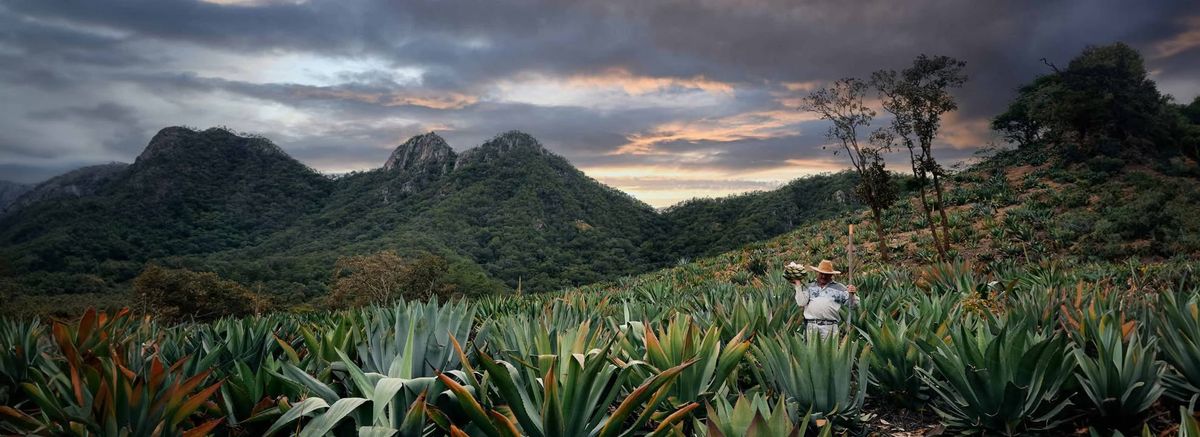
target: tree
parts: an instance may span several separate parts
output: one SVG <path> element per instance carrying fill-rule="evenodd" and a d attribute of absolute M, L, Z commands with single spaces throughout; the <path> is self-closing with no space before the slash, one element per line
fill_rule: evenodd
<path fill-rule="evenodd" d="M 336 261 L 332 291 L 328 299 L 331 306 L 339 307 L 389 303 L 398 299 L 415 300 L 424 300 L 436 295 L 444 297 L 449 296 L 455 288 L 446 281 L 450 265 L 444 258 L 427 253 L 411 259 L 402 257 L 394 250 L 386 250 L 366 255 L 342 257 Z"/>
<path fill-rule="evenodd" d="M 945 56 L 930 57 L 922 54 L 915 59 L 910 67 L 898 72 L 891 70 L 881 70 L 873 73 L 872 80 L 879 92 L 884 109 L 892 114 L 891 131 L 910 152 L 910 158 L 915 178 L 919 188 L 919 196 L 935 245 L 942 259 L 946 260 L 949 247 L 949 221 L 944 206 L 941 180 L 945 175 L 945 171 L 935 159 L 932 150 L 933 143 L 940 128 L 941 115 L 957 109 L 957 104 L 948 90 L 963 86 L 967 78 L 963 72 L 965 62 Z M 932 218 L 933 209 L 939 213 L 942 226 L 942 235 L 940 239 Z M 927 188 L 931 184 L 934 192 L 933 203 L 926 198 Z"/>
<path fill-rule="evenodd" d="M 251 314 L 255 307 L 257 296 L 238 283 L 220 278 L 215 272 L 196 272 L 186 269 L 168 269 L 155 264 L 150 264 L 133 280 L 134 309 L 163 319 L 179 321 L 184 320 L 206 321 L 228 316 L 242 316 Z"/>
<path fill-rule="evenodd" d="M 1177 109 L 1179 116 L 1183 119 L 1180 123 L 1180 138 L 1181 152 L 1195 160 L 1200 160 L 1200 96 L 1196 96 L 1189 105 L 1178 105 Z"/>
<path fill-rule="evenodd" d="M 898 196 L 881 155 L 890 149 L 893 139 L 891 134 L 879 132 L 871 137 L 872 141 L 865 144 L 859 142 L 859 128 L 868 128 L 876 112 L 864 104 L 864 98 L 869 87 L 867 83 L 855 78 L 844 78 L 835 82 L 832 86 L 815 90 L 805 97 L 801 109 L 817 113 L 822 119 L 831 121 L 832 125 L 827 132 L 827 137 L 840 143 L 842 151 L 846 153 L 859 177 L 855 192 L 870 208 L 877 231 L 879 250 L 884 261 L 888 261 L 889 257 L 885 231 L 882 220 L 882 211 L 892 205 Z"/>
<path fill-rule="evenodd" d="M 1039 147 L 1044 139 L 1046 128 L 1043 121 L 1035 117 L 1035 112 L 1048 103 L 1046 94 L 1038 92 L 1050 80 L 1044 76 L 1031 83 L 1024 85 L 1018 89 L 1018 95 L 1004 112 L 992 119 L 991 128 L 999 132 L 1004 140 L 1017 146 L 1022 149 L 1030 149 Z"/>
<path fill-rule="evenodd" d="M 1200 125 L 1200 96 L 1196 96 L 1190 104 L 1186 105 L 1181 105 L 1180 111 L 1188 120 L 1192 125 Z"/>
<path fill-rule="evenodd" d="M 1013 143 L 1024 145 L 1023 133 L 1035 126 L 1041 141 L 1054 148 L 1065 162 L 1079 162 L 1097 155 L 1120 156 L 1127 158 L 1156 157 L 1181 153 L 1194 157 L 1196 149 L 1191 140 L 1187 107 L 1171 110 L 1170 97 L 1160 93 L 1146 70 L 1143 59 L 1137 51 L 1122 42 L 1111 45 L 1087 48 L 1062 69 L 1047 61 L 1052 71 L 1019 88 L 1017 97 L 1005 112 L 993 120 L 992 126 Z"/>
<path fill-rule="evenodd" d="M 1128 140 L 1151 133 L 1165 103 L 1164 97 L 1159 93 L 1153 81 L 1149 80 L 1143 59 L 1139 53 L 1124 43 L 1118 43 L 1107 46 L 1086 48 L 1080 55 L 1072 60 L 1066 70 L 1056 74 L 1061 85 L 1053 95 L 1057 97 L 1058 103 L 1045 117 L 1074 132 L 1085 153 L 1102 139 Z"/>

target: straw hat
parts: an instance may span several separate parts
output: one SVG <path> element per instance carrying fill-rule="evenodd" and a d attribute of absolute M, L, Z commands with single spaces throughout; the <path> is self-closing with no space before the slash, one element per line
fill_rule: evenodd
<path fill-rule="evenodd" d="M 828 260 L 823 260 L 816 266 L 809 266 L 808 268 L 816 272 L 821 273 L 835 275 L 841 274 L 842 272 L 834 269 L 832 261 Z"/>

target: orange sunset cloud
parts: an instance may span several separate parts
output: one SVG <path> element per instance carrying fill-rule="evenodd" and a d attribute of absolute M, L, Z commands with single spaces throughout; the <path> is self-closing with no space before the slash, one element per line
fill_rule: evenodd
<path fill-rule="evenodd" d="M 630 95 L 643 95 L 675 87 L 700 90 L 711 93 L 732 93 L 734 89 L 732 84 L 707 79 L 702 75 L 697 75 L 690 77 L 657 77 L 636 75 L 624 68 L 610 68 L 599 73 L 571 75 L 566 82 L 569 86 L 584 87 L 615 87 L 620 88 Z"/>
<path fill-rule="evenodd" d="M 817 120 L 816 114 L 781 109 L 747 112 L 721 118 L 677 121 L 657 125 L 646 132 L 634 133 L 627 136 L 628 142 L 611 154 L 650 154 L 655 152 L 655 145 L 666 142 L 681 141 L 701 141 L 726 142 L 749 139 L 762 139 L 793 135 L 799 131 L 792 126 L 801 122 Z"/>
<path fill-rule="evenodd" d="M 1155 45 L 1156 54 L 1154 58 L 1167 58 L 1200 46 L 1200 16 L 1194 16 L 1186 19 L 1187 29 L 1171 38 Z"/>

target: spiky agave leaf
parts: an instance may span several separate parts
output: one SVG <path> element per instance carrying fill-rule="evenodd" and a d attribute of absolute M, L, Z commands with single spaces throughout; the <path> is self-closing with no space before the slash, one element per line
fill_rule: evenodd
<path fill-rule="evenodd" d="M 1085 337 L 1081 346 L 1073 351 L 1079 367 L 1078 379 L 1082 390 L 1092 402 L 1094 415 L 1122 427 L 1136 421 L 1166 391 L 1161 379 L 1166 369 L 1156 358 L 1155 340 L 1151 339 L 1146 345 L 1135 331 L 1130 331 L 1126 342 L 1121 322 L 1107 314 L 1081 332 Z"/>
<path fill-rule="evenodd" d="M 1164 376 L 1168 395 L 1173 398 L 1182 402 L 1193 402 L 1200 397 L 1200 308 L 1194 295 L 1182 302 L 1173 293 L 1163 293 L 1157 325 L 1160 340 L 1159 344 L 1163 354 L 1163 359 L 1171 365 L 1171 371 Z"/>
<path fill-rule="evenodd" d="M 867 358 L 869 348 L 861 347 L 857 341 L 833 336 L 805 335 L 795 333 L 781 334 L 760 339 L 754 347 L 753 357 L 763 368 L 763 384 L 778 391 L 799 404 L 801 410 L 811 412 L 814 417 L 844 422 L 855 422 L 864 400 L 868 383 L 869 365 Z"/>
<path fill-rule="evenodd" d="M 536 437 L 562 435 L 595 436 L 620 436 L 631 435 L 646 424 L 655 408 L 664 398 L 675 378 L 694 361 L 688 361 L 645 379 L 618 403 L 617 399 L 625 387 L 625 380 L 635 375 L 631 366 L 648 366 L 643 363 L 618 364 L 610 357 L 611 341 L 608 346 L 583 353 L 570 354 L 561 362 L 558 357 L 543 357 L 537 368 L 546 371 L 529 382 L 530 375 L 507 361 L 497 360 L 481 350 L 477 353 L 486 378 L 493 384 L 499 405 L 488 407 L 462 385 L 443 376 L 442 381 L 455 395 L 461 407 L 471 419 L 471 426 L 490 436 L 508 436 L 517 433 Z M 660 427 L 668 428 L 687 414 L 669 414 Z"/>
<path fill-rule="evenodd" d="M 663 406 L 673 410 L 691 403 L 705 401 L 724 385 L 750 347 L 750 342 L 745 336 L 745 330 L 736 334 L 730 341 L 722 346 L 718 328 L 713 326 L 703 332 L 690 316 L 680 314 L 656 333 L 648 324 L 641 324 L 642 334 L 635 342 L 625 344 L 624 354 L 630 360 L 641 360 L 649 364 L 655 373 L 678 365 L 689 360 L 695 360 L 696 364 L 683 371 L 668 394 L 668 403 Z"/>
<path fill-rule="evenodd" d="M 922 377 L 938 396 L 934 408 L 950 427 L 964 430 L 1012 435 L 1052 429 L 1064 421 L 1062 412 L 1070 403 L 1068 395 L 1060 390 L 1073 376 L 1075 365 L 1070 344 L 1059 333 L 1047 339 L 1030 332 L 1026 326 L 1012 324 L 996 327 L 981 323 L 972 331 L 961 325 L 951 332 L 948 342 L 940 339 L 921 342 L 922 347 L 934 362 L 934 370 L 918 369 Z"/>
<path fill-rule="evenodd" d="M 134 436 L 193 434 L 208 432 L 221 423 L 221 418 L 198 418 L 193 416 L 209 403 L 223 383 L 210 378 L 211 368 L 192 375 L 185 371 L 194 358 L 185 356 L 168 366 L 155 354 L 132 343 L 139 325 L 128 318 L 128 311 L 119 312 L 110 318 L 107 313 L 90 310 L 74 325 L 55 323 L 51 336 L 55 346 L 49 351 L 54 357 L 34 372 L 22 387 L 39 410 L 31 414 L 11 409 L 3 410 L 4 415 L 22 427 L 41 433 L 62 435 L 119 434 Z"/>

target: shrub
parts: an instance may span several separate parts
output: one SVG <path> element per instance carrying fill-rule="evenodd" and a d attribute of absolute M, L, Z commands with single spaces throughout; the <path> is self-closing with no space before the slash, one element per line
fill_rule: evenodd
<path fill-rule="evenodd" d="M 767 255 L 763 250 L 757 250 L 752 252 L 747 261 L 746 266 L 746 270 L 754 275 L 759 276 L 765 275 L 769 267 L 769 263 Z"/>
<path fill-rule="evenodd" d="M 185 269 L 170 269 L 151 264 L 134 280 L 133 287 L 134 307 L 141 312 L 154 315 L 165 320 L 211 320 L 222 317 L 248 315 L 254 311 L 255 297 L 252 292 L 236 282 L 222 279 L 214 272 L 195 272 Z"/>
<path fill-rule="evenodd" d="M 403 258 L 394 251 L 389 250 L 366 255 L 342 257 L 337 260 L 328 304 L 333 307 L 359 306 L 371 304 L 387 304 L 399 299 L 412 300 L 426 300 L 432 297 L 448 298 L 455 289 L 447 280 L 449 265 L 444 258 L 427 253 L 414 258 Z"/>

